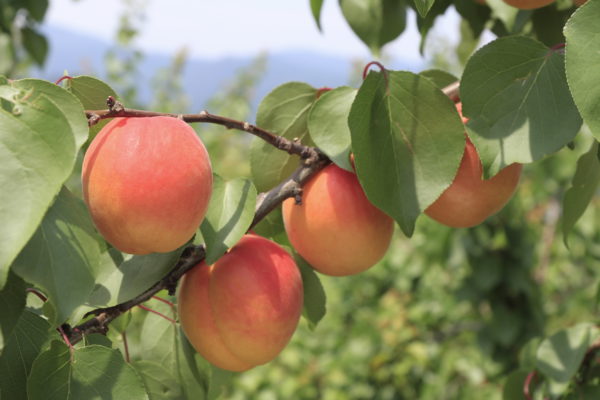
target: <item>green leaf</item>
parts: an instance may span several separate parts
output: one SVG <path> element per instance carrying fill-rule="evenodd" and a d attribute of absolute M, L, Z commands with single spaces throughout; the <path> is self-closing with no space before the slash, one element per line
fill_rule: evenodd
<path fill-rule="evenodd" d="M 5 287 L 0 290 L 0 352 L 1 352 L 12 331 L 16 325 L 25 307 L 26 301 L 26 286 L 24 281 L 19 277 L 10 271 L 8 277 Z"/>
<path fill-rule="evenodd" d="M 598 157 L 599 153 L 599 146 L 597 141 L 595 141 L 588 152 L 582 155 L 577 162 L 577 167 L 571 186 L 566 192 L 563 201 L 562 231 L 564 244 L 568 247 L 568 242 L 569 234 L 594 197 L 600 182 L 600 161 Z"/>
<path fill-rule="evenodd" d="M 419 49 L 422 56 L 425 48 L 426 41 L 429 31 L 433 28 L 435 21 L 437 17 L 443 15 L 451 4 L 452 4 L 450 0 L 436 0 L 433 4 L 427 15 L 423 16 L 417 14 L 417 26 L 419 31 L 421 35 L 421 39 Z"/>
<path fill-rule="evenodd" d="M 209 372 L 210 367 L 207 362 L 200 357 L 196 352 L 185 336 L 181 328 L 178 329 L 178 344 L 176 348 L 177 366 L 177 375 L 184 391 L 186 399 L 202 400 L 206 399 L 209 388 Z"/>
<path fill-rule="evenodd" d="M 458 81 L 458 78 L 451 74 L 445 71 L 436 69 L 431 69 L 423 71 L 418 74 L 429 79 L 434 85 L 440 89 L 442 89 L 451 84 Z"/>
<path fill-rule="evenodd" d="M 44 81 L 28 79 L 9 83 L 0 81 L 0 101 L 3 105 L 0 109 L 0 185 L 0 221 L 0 288 L 4 285 L 9 266 L 36 230 L 45 213 L 73 168 L 79 148 L 87 138 L 87 123 L 81 105 L 78 100 L 63 89 Z"/>
<path fill-rule="evenodd" d="M 598 24 L 598 16 L 600 12 L 600 1 L 588 1 L 574 13 L 565 26 L 564 33 L 566 37 L 566 67 L 568 83 L 576 105 L 585 122 L 589 127 L 596 139 L 600 140 L 600 73 L 597 67 L 600 62 L 600 24 Z"/>
<path fill-rule="evenodd" d="M 421 17 L 425 17 L 435 2 L 435 0 L 413 0 L 415 7 L 417 11 Z"/>
<path fill-rule="evenodd" d="M 453 3 L 456 10 L 463 18 L 463 21 L 467 21 L 474 37 L 478 38 L 483 31 L 490 17 L 491 11 L 489 7 L 484 4 L 480 4 L 478 1 L 470 0 L 455 0 Z"/>
<path fill-rule="evenodd" d="M 7 344 L 0 357 L 0 397 L 3 399 L 27 399 L 26 387 L 27 379 L 34 361 L 40 352 L 43 346 L 50 337 L 50 325 L 45 319 L 29 311 L 25 311 L 21 315 L 16 326 L 8 339 Z"/>
<path fill-rule="evenodd" d="M 597 329 L 591 324 L 583 323 L 565 330 L 561 330 L 543 341 L 540 345 L 537 352 L 537 369 L 550 380 L 560 383 L 568 383 L 578 370 L 587 350 L 593 341 L 598 335 Z"/>
<path fill-rule="evenodd" d="M 492 175 L 505 166 L 515 163 L 531 163 L 557 151 L 571 141 L 578 132 L 581 125 L 581 119 L 573 102 L 566 82 L 563 56 L 556 52 L 550 52 L 547 47 L 533 39 L 515 36 L 500 38 L 482 48 L 470 58 L 463 75 L 460 90 L 464 115 L 470 118 L 467 127 L 471 139 L 477 148 L 485 169 Z"/>
<path fill-rule="evenodd" d="M 252 182 L 246 179 L 237 179 L 225 181 L 217 175 L 213 175 L 213 191 L 206 216 L 200 227 L 206 246 L 206 253 L 205 262 L 210 266 L 231 247 L 236 244 L 249 228 L 254 216 L 257 194 Z"/>
<path fill-rule="evenodd" d="M 60 341 L 53 341 L 49 350 L 40 354 L 33 364 L 27 385 L 29 400 L 77 400 L 84 399 L 88 400 L 111 399 L 149 400 L 142 381 L 132 366 L 126 363 L 118 350 L 96 345 L 75 349 L 71 358 L 69 347 Z"/>
<path fill-rule="evenodd" d="M 561 43 L 565 43 L 565 37 L 562 29 L 574 10 L 570 9 L 562 9 L 562 10 L 555 6 L 551 6 L 549 7 L 544 7 L 534 10 L 531 17 L 531 21 L 538 40 L 550 47 Z"/>
<path fill-rule="evenodd" d="M 321 12 L 324 0 L 310 0 L 310 4 L 311 10 L 312 13 L 316 23 L 319 30 L 323 30 L 322 29 L 320 21 Z"/>
<path fill-rule="evenodd" d="M 271 132 L 291 140 L 296 138 L 300 140 L 308 136 L 307 119 L 308 113 L 316 98 L 316 89 L 306 83 L 290 82 L 277 87 L 264 98 L 259 106 L 256 121 L 258 126 Z M 250 160 L 252 176 L 256 189 L 260 192 L 268 191 L 290 175 L 297 168 L 299 161 L 298 156 L 291 156 L 287 152 L 280 150 L 258 138 L 254 138 L 251 147 Z"/>
<path fill-rule="evenodd" d="M 273 210 L 252 229 L 256 234 L 275 241 L 280 244 L 290 246 L 289 243 L 283 222 L 281 206 Z"/>
<path fill-rule="evenodd" d="M 104 245 L 95 230 L 84 203 L 64 188 L 44 218 L 39 228 L 13 264 L 13 270 L 27 281 L 41 288 L 46 294 L 55 311 L 52 322 L 53 325 L 61 324 L 72 314 L 75 309 L 87 299 L 93 288 L 99 272 L 100 255 Z"/>
<path fill-rule="evenodd" d="M 106 83 L 94 77 L 82 75 L 65 81 L 65 88 L 80 100 L 83 106 L 87 110 L 98 110 L 105 109 L 107 106 L 106 101 L 109 96 L 116 98 L 118 97 L 115 91 Z M 105 119 L 90 128 L 91 132 L 90 137 L 90 141 L 111 119 Z"/>
<path fill-rule="evenodd" d="M 24 7 L 28 10 L 30 16 L 35 20 L 39 22 L 42 22 L 48 8 L 48 0 L 24 0 L 20 3 L 22 3 Z"/>
<path fill-rule="evenodd" d="M 311 137 L 317 146 L 340 167 L 352 172 L 354 171 L 349 159 L 351 148 L 351 135 L 348 126 L 348 115 L 357 92 L 354 88 L 345 86 L 323 93 L 313 106 L 308 117 L 308 127 Z"/>
<path fill-rule="evenodd" d="M 382 46 L 398 37 L 404 31 L 406 24 L 406 6 L 403 0 L 339 0 L 341 9 L 345 18 L 354 32 L 369 48 L 373 54 L 378 55 Z M 433 0 L 420 0 L 425 3 L 429 3 L 433 4 Z"/>
<path fill-rule="evenodd" d="M 465 145 L 464 128 L 452 101 L 446 96 L 427 78 L 409 72 L 387 71 L 387 78 L 381 73 L 370 72 L 358 92 L 349 116 L 349 123 L 357 173 L 362 186 L 369 200 L 397 221 L 405 234 L 410 236 L 413 232 L 416 219 L 423 210 L 437 199 L 453 180 L 463 154 Z"/>
<path fill-rule="evenodd" d="M 504 400 L 512 400 L 519 399 L 523 398 L 523 389 L 525 380 L 529 373 L 529 371 L 523 370 L 517 370 L 510 373 L 506 379 L 503 389 L 502 398 Z"/>
<path fill-rule="evenodd" d="M 314 329 L 326 313 L 326 295 L 320 280 L 312 267 L 299 255 L 294 252 L 294 257 L 302 276 L 304 295 L 304 302 L 302 315 L 307 321 L 311 329 Z"/>
<path fill-rule="evenodd" d="M 0 33 L 0 75 L 5 74 L 9 74 L 14 65 L 14 49 L 12 40 L 10 35 L 4 33 Z"/>
<path fill-rule="evenodd" d="M 143 380 L 147 392 L 150 400 L 184 400 L 183 393 L 179 383 L 175 377 L 171 374 L 170 370 L 165 366 L 153 361 L 142 360 L 133 362 L 132 365 Z"/>
<path fill-rule="evenodd" d="M 23 46 L 27 51 L 37 65 L 41 67 L 44 63 L 46 59 L 48 52 L 48 42 L 45 36 L 28 27 L 24 27 L 21 31 L 22 38 L 23 42 Z"/>
<path fill-rule="evenodd" d="M 157 362 L 172 371 L 176 366 L 177 360 L 175 352 L 172 350 L 177 346 L 178 334 L 177 325 L 161 316 L 148 311 L 144 320 L 141 331 L 141 342 L 142 354 L 145 354 L 144 359 Z M 172 319 L 176 319 L 175 312 L 169 305 L 155 300 L 146 303 L 146 306 Z"/>
<path fill-rule="evenodd" d="M 180 248 L 172 252 L 166 253 L 154 253 L 145 255 L 131 256 L 117 266 L 108 251 L 102 254 L 101 268 L 102 274 L 98 277 L 93 291 L 89 297 L 85 307 L 78 311 L 78 315 L 92 308 L 118 304 L 130 300 L 151 286 L 166 275 L 178 260 L 183 248 Z"/>

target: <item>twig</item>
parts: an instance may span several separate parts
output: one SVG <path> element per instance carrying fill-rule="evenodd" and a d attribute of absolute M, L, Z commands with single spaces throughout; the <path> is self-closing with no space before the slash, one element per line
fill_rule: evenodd
<path fill-rule="evenodd" d="M 235 129 L 247 132 L 260 138 L 278 149 L 285 151 L 290 154 L 298 155 L 302 158 L 306 158 L 315 157 L 315 148 L 302 145 L 298 140 L 290 140 L 282 136 L 277 135 L 248 122 L 236 120 L 208 113 L 207 111 L 203 111 L 197 114 L 182 114 L 164 113 L 126 108 L 110 95 L 107 100 L 108 109 L 104 110 L 86 110 L 87 119 L 90 126 L 97 124 L 102 119 L 121 117 L 129 117 L 138 118 L 162 116 L 177 118 L 189 123 L 208 123 L 220 125 L 230 129 Z"/>

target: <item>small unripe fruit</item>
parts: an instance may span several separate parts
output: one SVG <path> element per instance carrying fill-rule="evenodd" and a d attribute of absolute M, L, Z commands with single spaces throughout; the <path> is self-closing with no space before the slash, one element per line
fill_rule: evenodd
<path fill-rule="evenodd" d="M 193 129 L 185 122 L 175 118 L 158 116 L 146 118 L 115 118 L 104 127 L 93 140 L 84 157 L 82 172 L 83 195 L 93 220 L 98 230 L 108 242 L 121 251 L 133 254 L 142 254 L 172 251 L 184 244 L 192 237 L 206 213 L 212 190 L 212 168 L 207 151 Z"/>
<path fill-rule="evenodd" d="M 369 268 L 378 262 L 384 255 L 390 243 L 394 227 L 393 220 L 369 202 L 355 174 L 342 169 L 333 164 L 322 169 L 303 187 L 302 204 L 296 204 L 293 198 L 283 201 L 283 218 L 287 234 L 291 244 L 300 255 L 318 271 L 326 275 L 341 276 L 356 274 Z"/>
<path fill-rule="evenodd" d="M 179 316 L 182 328 L 193 347 L 208 361 L 221 368 L 233 371 L 243 371 L 268 362 L 277 356 L 289 341 L 298 324 L 303 305 L 303 287 L 300 273 L 292 257 L 282 248 L 274 242 L 253 234 L 247 234 L 227 253 L 209 267 L 203 262 L 196 266 L 185 275 L 179 288 L 178 301 Z"/>
<path fill-rule="evenodd" d="M 481 161 L 473 144 L 465 134 L 466 141 L 464 153 L 456 175 L 452 183 L 433 204 L 425 210 L 425 214 L 438 222 L 451 227 L 471 227 L 481 223 L 490 216 L 500 211 L 513 195 L 518 184 L 522 168 L 521 164 L 514 163 L 506 167 L 490 179 L 483 179 L 483 170 Z M 462 116 L 462 110 L 461 103 L 457 103 L 457 108 L 465 124 L 469 120 Z"/>

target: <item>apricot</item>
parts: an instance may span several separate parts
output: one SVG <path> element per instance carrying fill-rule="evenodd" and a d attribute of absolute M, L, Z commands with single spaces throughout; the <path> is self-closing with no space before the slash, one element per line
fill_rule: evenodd
<path fill-rule="evenodd" d="M 356 274 L 370 268 L 382 258 L 388 249 L 394 229 L 393 220 L 369 202 L 355 174 L 342 169 L 334 165 L 329 165 L 319 172 L 304 186 L 301 204 L 296 204 L 293 198 L 283 201 L 283 218 L 287 236 L 295 250 L 318 271 L 324 274 L 334 276 L 344 276 Z"/>
<path fill-rule="evenodd" d="M 490 179 L 483 179 L 483 170 L 481 161 L 474 146 L 465 133 L 466 144 L 462 159 L 455 177 L 452 183 L 442 194 L 438 199 L 425 210 L 425 214 L 442 224 L 452 227 L 471 227 L 481 223 L 490 216 L 500 211 L 513 195 L 516 190 L 520 177 L 522 165 L 517 163 L 512 164 L 504 168 L 497 174 Z M 462 105 L 458 102 L 457 107 L 464 124 L 469 120 L 462 115 Z"/>
<path fill-rule="evenodd" d="M 544 7 L 554 2 L 556 0 L 504 0 L 505 3 L 516 8 L 526 10 L 539 8 Z"/>
<path fill-rule="evenodd" d="M 254 234 L 247 234 L 228 252 L 209 267 L 203 262 L 197 265 L 184 276 L 178 292 L 178 307 L 181 326 L 192 346 L 209 362 L 223 369 L 234 371 L 243 371 L 268 362 L 277 356 L 289 341 L 298 324 L 303 305 L 303 287 L 300 273 L 292 257 L 276 243 Z"/>
<path fill-rule="evenodd" d="M 183 121 L 175 118 L 159 116 L 146 118 L 115 118 L 104 127 L 93 140 L 84 157 L 82 172 L 83 195 L 92 218 L 98 230 L 108 242 L 121 251 L 133 254 L 145 254 L 155 252 L 169 252 L 183 245 L 192 237 L 206 213 L 212 190 L 212 171 L 209 156 L 202 142 L 191 127 Z"/>

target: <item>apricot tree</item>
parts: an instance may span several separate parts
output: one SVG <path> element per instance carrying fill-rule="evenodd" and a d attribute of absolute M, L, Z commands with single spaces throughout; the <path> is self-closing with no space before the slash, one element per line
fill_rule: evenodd
<path fill-rule="evenodd" d="M 201 399 L 217 397 L 225 369 L 241 371 L 269 362 L 282 351 L 302 316 L 314 328 L 325 316 L 325 293 L 317 272 L 334 276 L 353 275 L 374 267 L 388 249 L 395 221 L 406 241 L 420 228 L 418 222 L 429 217 L 452 226 L 472 226 L 493 215 L 512 195 L 521 171 L 581 142 L 590 148 L 579 159 L 572 181 L 562 200 L 562 227 L 564 242 L 596 194 L 600 175 L 598 144 L 600 133 L 600 0 L 590 0 L 578 7 L 569 0 L 545 2 L 446 0 L 379 0 L 367 2 L 340 0 L 339 5 L 349 25 L 374 54 L 404 31 L 408 9 L 413 9 L 424 42 L 437 17 L 453 6 L 461 16 L 465 32 L 477 39 L 487 27 L 498 37 L 468 56 L 460 79 L 443 70 L 395 71 L 378 62 L 367 64 L 360 87 L 317 88 L 295 81 L 276 87 L 261 101 L 254 123 L 205 112 L 173 114 L 128 108 L 108 84 L 92 76 L 67 76 L 54 83 L 36 79 L 12 79 L 12 69 L 4 68 L 0 85 L 0 395 L 4 399 Z M 500 379 L 504 398 L 597 398 L 600 394 L 597 355 L 600 333 L 592 320 L 574 320 L 552 335 L 512 349 L 519 364 Z M 208 154 L 189 124 L 214 124 L 255 136 L 249 150 L 251 176 L 227 181 L 212 172 Z M 0 46 L 13 58 L 28 56 L 42 64 L 46 52 L 45 40 L 35 29 L 45 12 L 47 2 L 15 1 L 2 5 Z M 160 363 L 140 356 L 132 363 L 125 337 L 133 310 L 149 308 L 143 304 L 152 299 L 164 303 L 169 315 L 151 309 L 169 321 L 176 331 Z M 318 26 L 323 0 L 309 1 Z M 114 343 L 105 336 L 109 330 L 122 333 L 123 345 Z M 17 14 L 25 17 L 25 26 L 16 24 Z M 465 121 L 455 109 L 460 101 Z"/>

